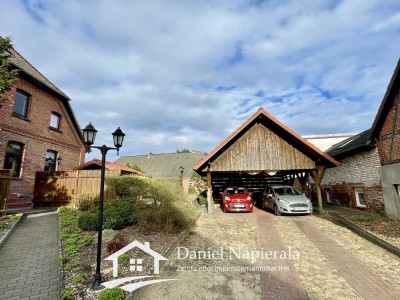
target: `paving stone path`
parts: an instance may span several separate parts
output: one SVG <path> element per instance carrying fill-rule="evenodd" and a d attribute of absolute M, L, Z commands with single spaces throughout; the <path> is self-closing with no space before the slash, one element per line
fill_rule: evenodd
<path fill-rule="evenodd" d="M 49 212 L 51 213 L 32 214 L 27 216 L 18 226 L 6 242 L 0 249 L 0 299 L 15 300 L 13 299 L 35 300 L 40 299 L 47 300 L 55 300 L 59 299 L 58 292 L 59 276 L 58 269 L 59 265 L 58 258 L 58 216 L 57 212 Z"/>
<path fill-rule="evenodd" d="M 245 259 L 229 259 L 228 253 L 224 253 L 224 260 L 195 259 L 191 260 L 177 260 L 175 252 L 161 272 L 161 277 L 178 279 L 176 281 L 149 286 L 144 293 L 143 300 L 158 299 L 265 299 L 284 300 L 360 299 L 400 299 L 400 259 L 390 253 L 360 237 L 347 229 L 315 216 L 284 216 L 276 217 L 272 213 L 256 209 L 251 214 L 237 213 L 225 214 L 217 210 L 215 216 L 204 215 L 200 220 L 190 236 L 181 245 L 192 250 L 200 250 L 225 248 L 271 251 L 288 251 L 289 247 L 300 254 L 299 259 L 278 259 L 260 260 L 253 264 Z M 248 267 L 271 267 L 269 271 L 261 270 L 237 272 L 217 271 L 216 267 L 222 266 L 229 268 L 237 266 Z M 187 267 L 183 272 L 177 269 Z M 280 270 L 279 266 L 288 268 Z"/>

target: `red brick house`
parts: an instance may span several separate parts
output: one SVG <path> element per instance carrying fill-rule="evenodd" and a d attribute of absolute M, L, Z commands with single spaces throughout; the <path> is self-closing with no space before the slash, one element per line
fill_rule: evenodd
<path fill-rule="evenodd" d="M 19 79 L 13 88 L 4 95 L 5 100 L 0 109 L 0 168 L 12 170 L 12 177 L 10 189 L 11 194 L 18 194 L 28 198 L 32 196 L 36 171 L 42 171 L 69 170 L 83 162 L 86 150 L 80 127 L 70 105 L 70 99 L 16 51 L 12 48 L 10 52 L 13 67 L 19 70 Z"/>
<path fill-rule="evenodd" d="M 380 213 L 384 213 L 384 206 L 382 190 L 380 182 L 380 166 L 377 148 L 369 139 L 370 134 L 370 130 L 367 130 L 334 145 L 327 150 L 327 154 L 331 156 L 342 163 L 340 166 L 326 170 L 324 178 L 321 185 L 324 201 L 329 204 L 337 204 L 363 210 L 368 210 Z"/>
<path fill-rule="evenodd" d="M 371 129 L 370 139 L 375 141 L 379 155 L 381 180 L 386 212 L 389 217 L 400 219 L 400 119 L 399 103 L 400 93 L 400 59 L 390 81 Z"/>

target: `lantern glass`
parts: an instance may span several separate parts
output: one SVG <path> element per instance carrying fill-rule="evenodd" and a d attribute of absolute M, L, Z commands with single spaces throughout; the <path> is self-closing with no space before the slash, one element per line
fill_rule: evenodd
<path fill-rule="evenodd" d="M 62 159 L 59 155 L 57 159 L 57 164 L 60 165 L 62 160 Z"/>
<path fill-rule="evenodd" d="M 90 122 L 89 125 L 88 125 L 82 130 L 85 143 L 89 146 L 90 146 L 94 143 L 97 131 Z"/>
<path fill-rule="evenodd" d="M 112 132 L 113 137 L 114 145 L 118 150 L 123 145 L 124 137 L 125 135 L 120 128 L 119 126 L 118 129 L 117 128 L 113 134 Z"/>

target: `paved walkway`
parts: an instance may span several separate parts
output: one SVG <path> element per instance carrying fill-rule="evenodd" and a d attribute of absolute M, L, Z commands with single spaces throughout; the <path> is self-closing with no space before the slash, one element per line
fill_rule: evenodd
<path fill-rule="evenodd" d="M 233 213 L 225 214 L 218 210 L 214 216 L 203 215 L 191 234 L 181 245 L 191 251 L 224 249 L 223 259 L 177 259 L 177 253 L 173 254 L 161 272 L 162 278 L 173 278 L 178 280 L 147 287 L 143 300 L 158 299 L 269 299 L 279 300 L 302 299 L 318 300 L 325 299 L 383 299 L 400 300 L 400 259 L 379 247 L 358 236 L 346 228 L 336 225 L 329 221 L 313 216 L 274 216 L 271 212 L 255 209 L 253 213 Z M 300 259 L 289 259 L 282 257 L 275 259 L 261 259 L 254 263 L 245 258 L 229 257 L 229 248 L 242 250 L 243 255 L 246 250 L 265 251 L 298 251 Z M 245 271 L 234 271 L 235 267 L 250 268 Z M 269 270 L 251 269 L 252 267 L 269 267 Z M 229 269 L 224 271 L 221 266 Z"/>
<path fill-rule="evenodd" d="M 58 249 L 58 216 L 57 212 L 49 212 L 51 213 L 32 214 L 27 216 L 18 226 L 0 250 L 0 299 L 14 300 L 15 299 L 34 300 L 38 299 L 49 300 L 54 300 L 58 299 L 58 286 L 59 280 L 58 269 L 59 265 L 58 258 L 59 254 Z"/>

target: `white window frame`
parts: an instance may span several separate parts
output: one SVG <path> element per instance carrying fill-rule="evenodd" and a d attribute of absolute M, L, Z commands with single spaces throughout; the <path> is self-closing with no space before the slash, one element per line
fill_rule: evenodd
<path fill-rule="evenodd" d="M 364 192 L 362 188 L 355 188 L 355 190 L 356 204 L 357 207 L 364 208 L 366 207 L 366 204 L 361 204 L 360 201 L 359 194 L 361 193 L 364 197 Z M 364 198 L 364 203 L 365 201 L 365 196 Z"/>
<path fill-rule="evenodd" d="M 330 195 L 331 191 L 332 190 L 327 189 L 325 190 L 327 203 L 332 203 L 331 194 Z"/>
<path fill-rule="evenodd" d="M 50 121 L 50 128 L 54 129 L 59 130 L 60 128 L 61 115 L 59 113 L 55 112 L 51 112 Z M 53 122 L 56 122 L 56 124 L 53 124 Z M 57 125 L 55 126 L 52 125 Z"/>

